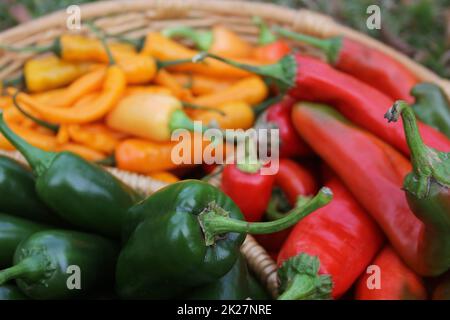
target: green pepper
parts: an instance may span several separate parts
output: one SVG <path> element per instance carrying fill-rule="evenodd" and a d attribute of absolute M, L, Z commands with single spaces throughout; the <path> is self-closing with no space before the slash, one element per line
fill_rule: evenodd
<path fill-rule="evenodd" d="M 4 156 L 0 156 L 0 211 L 10 214 L 39 222 L 57 224 L 61 222 L 58 216 L 51 212 L 39 198 L 35 190 L 35 181 L 30 170 L 15 160 Z"/>
<path fill-rule="evenodd" d="M 114 268 L 118 252 L 116 244 L 99 236 L 75 231 L 57 230 L 48 230 L 35 233 L 20 243 L 15 252 L 13 266 L 0 271 L 0 285 L 15 278 L 19 288 L 29 297 L 35 299 L 63 299 L 77 297 L 88 294 L 112 282 L 114 275 Z M 77 276 L 79 276 L 80 286 L 77 286 Z"/>
<path fill-rule="evenodd" d="M 26 159 L 36 177 L 36 190 L 40 198 L 62 218 L 75 226 L 91 231 L 97 232 L 107 236 L 119 236 L 124 218 L 128 209 L 142 197 L 98 165 L 91 163 L 72 153 L 68 152 L 57 153 L 44 151 L 33 146 L 12 132 L 3 120 L 3 116 L 0 112 L 0 131 L 22 154 Z"/>
<path fill-rule="evenodd" d="M 192 290 L 185 298 L 192 300 L 245 300 L 250 296 L 249 285 L 249 274 L 246 262 L 242 255 L 239 255 L 234 265 L 229 272 L 219 279 L 207 285 Z"/>
<path fill-rule="evenodd" d="M 413 87 L 411 93 L 415 98 L 415 102 L 412 107 L 417 117 L 425 123 L 435 128 L 443 133 L 450 138 L 450 107 L 446 95 L 440 87 L 431 83 L 420 83 Z"/>
<path fill-rule="evenodd" d="M 0 301 L 3 300 L 27 300 L 28 298 L 21 292 L 17 286 L 11 285 L 0 285 Z"/>
<path fill-rule="evenodd" d="M 268 292 L 267 291 L 255 277 L 254 275 L 250 273 L 248 278 L 249 286 L 250 298 L 253 300 L 271 300 L 271 298 Z"/>
<path fill-rule="evenodd" d="M 16 248 L 20 242 L 32 234 L 39 231 L 50 228 L 42 225 L 16 217 L 0 213 L 0 267 L 6 267 L 12 265 L 14 253 Z"/>
<path fill-rule="evenodd" d="M 299 208 L 295 208 L 288 216 L 273 222 L 263 222 L 250 223 L 243 221 L 242 213 L 232 200 L 219 189 L 204 182 L 196 180 L 185 180 L 165 187 L 131 208 L 125 228 L 125 243 L 119 256 L 116 272 L 116 289 L 121 298 L 150 298 L 163 299 L 184 295 L 194 288 L 214 282 L 223 276 L 231 269 L 239 255 L 239 249 L 247 233 L 255 233 L 259 234 L 275 232 L 289 227 L 308 214 L 331 201 L 332 194 L 330 189 L 324 188 L 310 202 Z"/>
<path fill-rule="evenodd" d="M 441 152 L 425 145 L 420 135 L 414 113 L 407 103 L 403 101 L 397 101 L 388 111 L 385 116 L 390 121 L 397 121 L 400 115 L 402 116 L 404 129 L 409 148 L 411 151 L 411 159 L 414 170 L 405 177 L 403 185 L 409 206 L 415 215 L 428 226 L 433 226 L 433 232 L 436 238 L 449 239 L 450 229 L 450 153 Z M 429 255 L 425 261 L 436 261 L 436 259 L 443 259 L 450 267 L 450 241 L 443 241 L 440 246 L 431 251 Z M 436 257 L 435 252 L 446 252 L 445 256 Z"/>

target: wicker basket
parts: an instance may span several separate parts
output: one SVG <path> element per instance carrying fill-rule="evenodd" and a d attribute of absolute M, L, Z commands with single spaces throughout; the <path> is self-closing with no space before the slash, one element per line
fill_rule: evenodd
<path fill-rule="evenodd" d="M 441 86 L 450 99 L 450 81 L 442 79 L 432 72 L 391 48 L 367 36 L 335 22 L 329 17 L 306 10 L 293 10 L 278 6 L 253 2 L 201 0 L 121 0 L 98 2 L 81 6 L 82 20 L 94 20 L 97 25 L 111 34 L 121 34 L 130 37 L 141 37 L 151 30 L 158 30 L 174 24 L 203 28 L 216 24 L 223 24 L 234 30 L 250 41 L 256 42 L 257 28 L 250 22 L 253 16 L 259 16 L 269 23 L 275 23 L 296 31 L 324 38 L 339 35 L 343 35 L 382 51 L 398 60 L 408 68 L 422 81 L 432 82 Z M 0 34 L 0 43 L 12 44 L 18 46 L 37 44 L 47 44 L 60 35 L 67 32 L 66 24 L 67 12 L 60 11 L 18 26 Z M 273 296 L 277 296 L 278 286 L 275 263 L 267 253 L 252 237 L 248 236 L 241 249 L 250 267 Z M 163 187 L 164 183 L 136 174 L 112 168 L 107 169 L 117 177 L 140 191 L 150 194 Z M 20 73 L 24 61 L 32 56 L 31 54 L 4 53 L 0 55 L 0 80 Z M 23 158 L 16 152 L 8 152 L 0 150 L 0 154 L 10 156 L 23 162 Z"/>

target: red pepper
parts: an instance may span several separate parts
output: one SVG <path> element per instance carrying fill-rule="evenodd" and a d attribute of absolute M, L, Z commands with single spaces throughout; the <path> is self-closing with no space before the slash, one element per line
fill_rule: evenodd
<path fill-rule="evenodd" d="M 382 245 L 383 236 L 376 224 L 365 212 L 337 178 L 333 178 L 325 183 L 333 192 L 334 197 L 331 203 L 303 219 L 296 224 L 280 251 L 277 262 L 280 267 L 280 276 L 285 272 L 286 267 L 301 255 L 303 259 L 307 255 L 311 257 L 316 256 L 320 263 L 319 274 L 330 276 L 333 284 L 331 294 L 333 298 L 338 298 L 348 290 L 372 260 Z M 308 274 L 301 272 L 303 266 L 297 264 L 297 274 L 286 279 L 279 278 L 289 283 L 282 283 L 281 287 L 285 289 L 280 298 L 285 299 L 315 299 L 309 293 L 296 288 L 296 281 L 301 281 L 305 288 L 314 292 L 321 289 L 314 286 L 321 283 L 317 281 L 318 274 Z"/>
<path fill-rule="evenodd" d="M 434 300 L 450 300 L 450 272 L 448 272 L 441 278 L 439 284 L 434 288 L 432 298 Z"/>
<path fill-rule="evenodd" d="M 301 54 L 287 55 L 276 64 L 260 66 L 251 66 L 239 63 L 213 55 L 204 53 L 201 57 L 209 56 L 244 69 L 276 80 L 279 87 L 295 99 L 329 103 L 335 107 L 344 115 L 353 122 L 368 130 L 400 150 L 405 154 L 410 154 L 403 130 L 403 126 L 399 123 L 393 127 L 388 125 L 384 120 L 385 111 L 395 102 L 383 93 L 351 76 L 335 69 L 329 65 L 315 58 L 299 55 Z M 444 152 L 450 151 L 450 141 L 446 136 L 430 126 L 420 123 L 419 128 L 424 141 L 427 145 Z"/>
<path fill-rule="evenodd" d="M 407 159 L 389 145 L 362 129 L 356 127 L 345 119 L 335 110 L 327 106 L 302 103 L 293 107 L 293 122 L 298 132 L 309 144 L 314 150 L 338 175 L 362 205 L 381 227 L 393 246 L 410 268 L 421 275 L 428 276 L 436 276 L 448 270 L 450 266 L 450 257 L 448 247 L 450 240 L 450 232 L 447 226 L 437 222 L 430 216 L 418 218 L 413 213 L 408 205 L 406 197 L 402 189 L 403 179 L 411 170 L 411 164 Z"/>
<path fill-rule="evenodd" d="M 295 102 L 296 101 L 289 97 L 284 97 L 281 101 L 271 106 L 265 111 L 261 115 L 258 120 L 257 126 L 264 128 L 275 128 L 279 130 L 279 136 L 280 148 L 279 150 L 281 158 L 285 158 L 307 156 L 311 154 L 311 149 L 307 146 L 305 142 L 301 140 L 293 125 L 292 126 L 291 115 L 292 107 Z"/>
<path fill-rule="evenodd" d="M 282 194 L 284 194 L 289 202 L 289 205 L 283 204 L 287 201 L 279 195 L 273 194 L 266 213 L 267 220 L 277 220 L 285 215 L 277 210 L 281 206 L 285 207 L 288 206 L 293 207 L 299 204 L 298 201 L 301 196 L 307 199 L 318 191 L 318 186 L 314 175 L 305 167 L 289 159 L 280 159 L 279 164 L 279 170 L 275 178 L 275 183 L 281 190 Z M 278 252 L 285 240 L 289 235 L 292 229 L 292 227 L 279 232 L 263 235 L 255 235 L 256 240 L 267 250 L 271 252 Z M 290 208 L 284 208 L 286 213 Z"/>
<path fill-rule="evenodd" d="M 364 273 L 358 281 L 355 290 L 355 300 L 426 300 L 427 294 L 422 279 L 404 264 L 400 258 L 390 246 L 386 246 L 378 255 L 372 264 L 375 268 Z M 379 279 L 375 278 L 379 275 Z"/>
<path fill-rule="evenodd" d="M 271 32 L 267 25 L 258 17 L 254 17 L 253 21 L 259 28 L 259 35 L 258 42 L 259 46 L 253 51 L 253 57 L 257 60 L 267 62 L 273 62 L 277 61 L 292 51 L 288 43 L 281 39 L 277 39 L 275 35 Z"/>
<path fill-rule="evenodd" d="M 341 37 L 337 37 L 326 39 L 321 39 L 297 33 L 281 28 L 276 28 L 277 32 L 281 35 L 316 47 L 320 49 L 326 54 L 329 63 L 333 64 L 336 68 L 346 73 L 350 74 L 386 94 L 395 100 L 401 99 L 412 103 L 414 100 L 410 93 L 411 89 L 418 83 L 417 77 L 407 68 L 398 61 L 390 56 L 374 48 L 371 48 L 361 43 L 348 38 Z"/>

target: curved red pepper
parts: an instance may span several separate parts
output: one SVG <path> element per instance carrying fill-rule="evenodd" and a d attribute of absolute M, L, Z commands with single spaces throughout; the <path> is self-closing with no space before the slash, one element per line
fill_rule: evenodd
<path fill-rule="evenodd" d="M 303 139 L 309 143 L 315 151 L 339 176 L 361 204 L 378 223 L 398 253 L 408 265 L 416 272 L 422 275 L 436 276 L 444 272 L 450 267 L 450 253 L 447 248 L 450 241 L 450 232 L 442 232 L 443 226 L 439 223 L 435 223 L 429 216 L 426 222 L 418 219 L 409 208 L 402 186 L 404 177 L 411 171 L 411 165 L 407 159 L 390 146 L 366 131 L 354 126 L 333 109 L 325 106 L 304 103 L 294 106 L 293 113 L 293 122 Z"/>
<path fill-rule="evenodd" d="M 204 53 L 201 58 L 209 56 L 232 65 L 275 80 L 281 89 L 286 89 L 288 94 L 297 100 L 320 102 L 325 102 L 332 105 L 353 122 L 368 130 L 400 150 L 405 154 L 409 154 L 409 149 L 405 137 L 402 124 L 398 123 L 393 127 L 388 125 L 384 119 L 385 111 L 394 103 L 393 99 L 365 83 L 347 74 L 337 70 L 318 59 L 297 54 L 287 55 L 275 64 L 260 66 L 250 66 L 209 54 Z M 420 123 L 419 128 L 424 142 L 429 146 L 444 152 L 450 152 L 450 141 L 446 136 L 430 126 Z"/>
<path fill-rule="evenodd" d="M 281 40 L 277 40 L 274 42 L 263 45 L 261 45 L 254 50 L 253 55 L 254 58 L 259 61 L 270 62 L 275 62 L 291 52 L 291 49 L 287 42 Z"/>
<path fill-rule="evenodd" d="M 319 273 L 330 275 L 333 283 L 332 298 L 338 298 L 350 288 L 377 253 L 382 246 L 383 238 L 382 234 L 373 220 L 368 216 L 338 179 L 333 178 L 326 182 L 326 186 L 332 189 L 334 197 L 331 203 L 303 219 L 296 224 L 280 251 L 277 263 L 281 266 L 284 261 L 303 253 L 313 256 L 317 256 L 320 262 L 320 268 Z"/>
<path fill-rule="evenodd" d="M 387 246 L 380 252 L 371 265 L 378 267 L 369 272 L 365 272 L 357 282 L 355 290 L 355 300 L 426 300 L 427 294 L 422 279 L 404 264 L 391 247 Z M 379 283 L 379 288 L 373 286 L 377 285 L 375 277 L 380 276 Z"/>
<path fill-rule="evenodd" d="M 281 28 L 277 28 L 278 33 L 289 38 L 312 45 L 324 51 L 329 61 L 338 69 L 355 77 L 381 91 L 395 100 L 401 99 L 411 103 L 415 100 L 410 94 L 411 89 L 418 83 L 417 77 L 407 68 L 394 58 L 375 48 L 371 48 L 364 44 L 345 37 L 338 37 L 325 39 L 321 39 L 297 33 Z"/>
<path fill-rule="evenodd" d="M 271 196 L 272 189 L 275 179 L 275 175 L 262 175 L 260 171 L 253 173 L 248 173 L 244 172 L 235 164 L 228 164 L 224 166 L 221 182 L 221 188 L 236 204 L 241 210 L 247 222 L 255 222 L 260 221 L 264 215 Z"/>
<path fill-rule="evenodd" d="M 310 155 L 312 152 L 305 142 L 301 140 L 292 123 L 291 116 L 292 107 L 295 102 L 292 98 L 286 96 L 283 100 L 269 107 L 262 115 L 260 121 L 263 122 L 265 127 L 275 128 L 279 129 L 280 150 L 279 150 L 281 158 L 297 157 Z"/>

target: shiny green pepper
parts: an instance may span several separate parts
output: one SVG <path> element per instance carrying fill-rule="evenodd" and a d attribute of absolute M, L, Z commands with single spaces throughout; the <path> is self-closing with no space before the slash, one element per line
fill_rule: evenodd
<path fill-rule="evenodd" d="M 119 256 L 116 272 L 116 289 L 119 297 L 131 299 L 165 299 L 184 295 L 194 288 L 212 283 L 225 275 L 231 269 L 239 255 L 239 249 L 247 233 L 272 233 L 290 227 L 306 215 L 327 204 L 332 198 L 331 189 L 323 188 L 318 195 L 303 206 L 296 208 L 285 217 L 276 221 L 250 223 L 242 221 L 243 217 L 239 209 L 230 198 L 217 188 L 205 182 L 194 180 L 185 180 L 170 185 L 156 192 L 145 200 L 132 207 L 129 211 L 128 221 L 125 227 L 125 243 Z"/>
<path fill-rule="evenodd" d="M 443 133 L 450 138 L 450 107 L 446 95 L 440 87 L 431 83 L 421 83 L 413 87 L 411 93 L 415 98 L 415 102 L 412 107 L 417 117 L 425 123 L 435 128 Z"/>
<path fill-rule="evenodd" d="M 0 156 L 0 211 L 13 215 L 39 222 L 57 224 L 62 220 L 50 210 L 39 198 L 35 190 L 35 181 L 30 170 L 15 160 L 4 156 Z"/>
<path fill-rule="evenodd" d="M 0 213 L 0 268 L 6 267 L 12 265 L 14 253 L 16 248 L 20 242 L 29 236 L 34 233 L 45 229 L 49 229 L 49 227 L 42 225 L 16 217 Z"/>
<path fill-rule="evenodd" d="M 95 290 L 112 283 L 114 276 L 114 269 L 118 251 L 116 244 L 99 236 L 80 232 L 60 230 L 47 230 L 35 233 L 20 243 L 15 252 L 13 266 L 0 271 L 0 286 L 10 280 L 15 279 L 19 288 L 29 297 L 35 299 L 62 299 L 78 297 L 89 294 Z M 76 278 L 72 278 L 79 276 L 79 287 Z"/>
<path fill-rule="evenodd" d="M 446 241 L 440 241 L 440 247 L 436 247 L 423 262 L 424 266 L 429 261 L 442 261 L 443 265 L 450 269 L 450 153 L 441 152 L 425 145 L 420 135 L 414 113 L 407 103 L 403 101 L 397 101 L 388 111 L 385 116 L 390 121 L 396 121 L 401 116 L 408 145 L 411 152 L 411 160 L 414 170 L 405 177 L 403 185 L 409 206 L 415 215 L 428 226 L 431 227 L 435 237 L 439 239 L 446 239 Z"/>
<path fill-rule="evenodd" d="M 69 152 L 56 153 L 43 151 L 31 145 L 11 131 L 4 121 L 0 112 L 0 131 L 22 154 L 28 162 L 36 178 L 36 190 L 40 198 L 63 219 L 73 225 L 83 229 L 100 233 L 107 236 L 118 237 L 121 233 L 122 226 L 127 210 L 136 202 L 141 199 L 140 195 L 99 166 L 89 162 L 74 154 Z"/>
<path fill-rule="evenodd" d="M 249 274 L 246 262 L 243 256 L 239 255 L 236 262 L 229 272 L 219 279 L 207 285 L 194 289 L 185 297 L 189 300 L 244 300 L 250 297 L 249 282 Z"/>
<path fill-rule="evenodd" d="M 17 286 L 11 285 L 0 285 L 0 301 L 3 300 L 27 300 L 28 298 L 21 292 Z"/>

